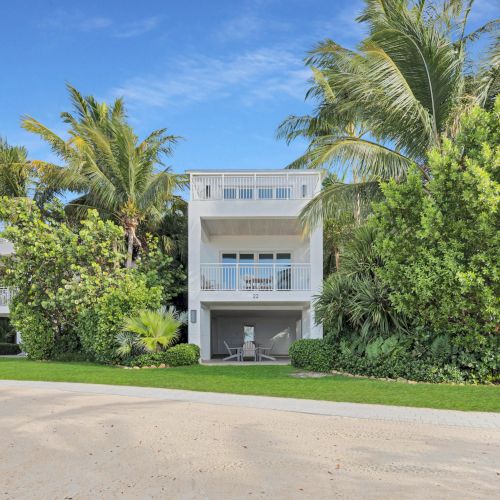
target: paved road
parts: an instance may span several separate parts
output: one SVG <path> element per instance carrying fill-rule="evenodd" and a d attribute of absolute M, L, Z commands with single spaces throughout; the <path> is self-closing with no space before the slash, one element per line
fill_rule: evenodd
<path fill-rule="evenodd" d="M 0 499 L 21 498 L 215 498 L 494 498 L 500 490 L 500 432 L 497 415 L 460 413 L 386 407 L 247 397 L 138 388 L 69 384 L 1 381 L 0 386 L 0 433 L 2 440 L 0 459 Z"/>

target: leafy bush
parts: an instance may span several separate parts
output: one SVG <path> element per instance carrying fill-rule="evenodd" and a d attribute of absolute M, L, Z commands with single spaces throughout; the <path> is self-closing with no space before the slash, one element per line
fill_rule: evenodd
<path fill-rule="evenodd" d="M 332 345 L 320 339 L 301 339 L 292 343 L 289 349 L 289 353 L 292 366 L 303 369 L 321 372 L 329 372 L 332 368 L 333 352 L 334 350 Z"/>
<path fill-rule="evenodd" d="M 0 342 L 0 355 L 15 355 L 20 354 L 21 350 L 18 344 Z"/>
<path fill-rule="evenodd" d="M 120 273 L 106 279 L 99 287 L 105 286 L 105 290 L 97 298 L 91 307 L 88 307 L 80 313 L 77 319 L 77 328 L 84 351 L 100 362 L 112 362 L 117 360 L 117 335 L 122 331 L 125 317 L 136 314 L 142 309 L 159 309 L 161 298 L 161 290 L 158 286 L 151 288 L 147 286 L 145 277 L 133 269 L 122 269 Z"/>
<path fill-rule="evenodd" d="M 5 265 L 0 266 L 0 281 L 17 290 L 10 305 L 11 324 L 21 333 L 23 348 L 31 358 L 47 359 L 61 352 L 78 350 L 80 346 L 76 325 L 78 310 L 87 306 L 95 294 L 87 294 L 88 289 L 82 283 L 113 272 L 124 258 L 117 250 L 122 245 L 123 231 L 111 222 L 101 221 L 96 211 L 89 211 L 88 218 L 75 230 L 55 216 L 59 213 L 54 209 L 54 218 L 44 218 L 34 202 L 26 198 L 10 199 L 0 197 L 0 219 L 8 223 L 2 235 L 13 242 L 16 254 L 2 258 Z"/>
<path fill-rule="evenodd" d="M 177 344 L 176 346 L 172 347 L 165 351 L 149 353 L 137 356 L 130 361 L 130 366 L 137 366 L 141 367 L 146 366 L 158 366 L 162 364 L 173 367 L 176 366 L 185 366 L 194 365 L 198 363 L 200 355 L 200 350 L 198 346 L 193 344 Z"/>
<path fill-rule="evenodd" d="M 170 366 L 183 366 L 194 365 L 199 362 L 200 355 L 200 351 L 199 346 L 192 344 L 177 344 L 176 346 L 172 347 L 165 352 L 165 363 Z"/>
<path fill-rule="evenodd" d="M 498 366 L 500 362 L 500 341 L 498 331 L 500 320 L 500 303 L 497 298 L 500 287 L 499 259 L 500 235 L 498 228 L 500 224 L 500 136 L 499 132 L 500 98 L 497 98 L 494 110 L 490 112 L 478 108 L 474 109 L 463 118 L 460 132 L 454 141 L 444 140 L 442 148 L 429 153 L 430 181 L 424 183 L 419 172 L 413 170 L 403 182 L 392 181 L 382 186 L 385 200 L 374 206 L 375 214 L 374 222 L 378 230 L 375 246 L 384 263 L 377 271 L 377 276 L 390 290 L 390 300 L 396 309 L 411 319 L 416 326 L 434 333 L 427 345 L 435 359 L 444 362 L 454 362 L 474 380 L 498 377 Z"/>

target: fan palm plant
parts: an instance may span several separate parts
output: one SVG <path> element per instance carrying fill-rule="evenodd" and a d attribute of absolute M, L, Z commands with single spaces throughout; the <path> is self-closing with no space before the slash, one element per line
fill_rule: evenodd
<path fill-rule="evenodd" d="M 498 39 L 494 39 L 489 55 L 476 75 L 470 75 L 467 48 L 469 42 L 498 27 L 498 22 L 492 21 L 474 32 L 466 34 L 467 19 L 473 7 L 473 1 L 451 0 L 444 2 L 429 0 L 365 0 L 365 8 L 358 21 L 367 25 L 368 34 L 355 51 L 345 48 L 331 40 L 326 40 L 313 49 L 307 61 L 313 72 L 313 85 L 306 96 L 318 99 L 319 104 L 313 116 L 290 116 L 279 127 L 277 136 L 291 141 L 300 136 L 310 142 L 305 154 L 291 164 L 290 168 L 329 166 L 343 175 L 348 173 L 356 185 L 358 179 L 364 179 L 360 186 L 350 184 L 326 189 L 324 194 L 306 208 L 304 214 L 308 223 L 317 221 L 319 216 L 329 216 L 335 203 L 327 201 L 339 196 L 356 198 L 356 191 L 367 189 L 368 196 L 378 191 L 370 184 L 384 178 L 403 178 L 411 165 L 417 165 L 425 181 L 431 177 L 426 158 L 429 148 L 441 147 L 442 134 L 454 135 L 457 131 L 457 117 L 476 103 L 486 105 L 498 89 L 499 54 Z"/>
<path fill-rule="evenodd" d="M 159 224 L 165 214 L 167 200 L 172 200 L 175 190 L 184 186 L 186 182 L 184 176 L 174 175 L 169 168 L 157 171 L 162 164 L 162 156 L 172 154 L 172 147 L 179 138 L 167 134 L 165 129 L 155 130 L 141 142 L 126 120 L 122 99 L 116 99 L 112 106 L 97 101 L 92 97 L 83 97 L 75 88 L 68 86 L 75 113 L 61 113 L 62 120 L 69 125 L 69 139 L 65 140 L 32 117 L 24 117 L 22 124 L 25 129 L 40 136 L 65 163 L 63 167 L 40 161 L 36 163 L 46 183 L 62 191 L 68 191 L 78 194 L 67 206 L 68 213 L 80 216 L 89 208 L 95 208 L 104 216 L 116 220 L 124 229 L 127 240 L 127 267 L 131 267 L 135 248 L 141 245 L 137 233 L 139 224 L 146 223 L 150 227 Z"/>
<path fill-rule="evenodd" d="M 144 347 L 147 351 L 154 352 L 158 352 L 173 345 L 178 340 L 180 327 L 186 322 L 186 318 L 184 314 L 179 314 L 173 307 L 167 308 L 163 307 L 156 311 L 148 310 L 140 310 L 136 316 L 129 317 L 125 320 L 124 327 L 124 331 L 133 333 L 138 336 L 138 343 Z"/>

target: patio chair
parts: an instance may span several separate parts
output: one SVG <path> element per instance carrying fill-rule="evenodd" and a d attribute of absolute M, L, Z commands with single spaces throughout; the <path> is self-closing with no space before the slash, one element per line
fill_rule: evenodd
<path fill-rule="evenodd" d="M 256 360 L 257 362 L 257 353 L 258 351 L 254 342 L 248 341 L 243 344 L 241 357 L 243 362 L 245 358 L 253 357 L 255 362 Z"/>
<path fill-rule="evenodd" d="M 272 361 L 277 361 L 275 360 L 277 359 L 270 355 L 274 346 L 274 343 L 272 343 L 271 346 L 267 347 L 263 347 L 263 346 L 258 347 L 258 360 L 261 361 L 265 359 Z"/>
<path fill-rule="evenodd" d="M 242 361 L 242 348 L 240 347 L 231 347 L 226 343 L 228 342 L 224 341 L 224 344 L 230 356 L 223 358 L 223 361 L 229 361 L 233 359 L 237 361 Z"/>

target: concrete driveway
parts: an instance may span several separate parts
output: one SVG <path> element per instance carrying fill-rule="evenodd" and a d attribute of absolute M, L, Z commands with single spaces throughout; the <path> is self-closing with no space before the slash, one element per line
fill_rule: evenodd
<path fill-rule="evenodd" d="M 209 394 L 180 398 L 146 389 L 110 388 L 77 384 L 48 384 L 2 381 L 0 385 L 0 499 L 171 498 L 189 499 L 194 498 L 329 498 L 494 498 L 500 490 L 500 430 L 496 425 L 498 416 L 486 415 L 482 426 L 480 413 L 471 424 L 470 414 L 464 414 L 463 426 L 456 419 L 460 412 L 442 412 L 434 424 L 427 409 L 422 411 L 427 423 L 418 423 L 412 418 L 384 419 L 366 418 L 366 412 L 360 404 L 360 418 L 336 416 L 335 412 L 293 411 L 263 406 L 239 396 L 222 401 L 215 396 L 211 404 Z M 314 408 L 314 402 L 304 402 L 303 408 Z M 445 425 L 447 413 L 453 414 L 454 418 Z M 389 416 L 392 407 L 384 407 Z"/>

